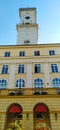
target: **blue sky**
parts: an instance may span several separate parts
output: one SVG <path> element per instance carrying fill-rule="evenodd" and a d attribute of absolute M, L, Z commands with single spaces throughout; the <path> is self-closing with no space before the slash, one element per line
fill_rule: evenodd
<path fill-rule="evenodd" d="M 37 9 L 37 15 L 38 31 L 38 43 L 42 43 L 40 44 L 47 43 L 60 43 L 60 0 L 0 0 L 0 45 L 14 45 L 16 44 L 17 36 L 16 24 L 19 24 L 20 23 L 19 12 L 19 8 L 32 7 L 36 7 Z"/>

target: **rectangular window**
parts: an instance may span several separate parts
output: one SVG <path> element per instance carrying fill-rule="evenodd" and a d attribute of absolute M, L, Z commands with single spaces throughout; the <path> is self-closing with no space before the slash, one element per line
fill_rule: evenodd
<path fill-rule="evenodd" d="M 19 64 L 18 67 L 18 73 L 24 73 L 24 64 Z"/>
<path fill-rule="evenodd" d="M 7 74 L 8 72 L 8 65 L 3 65 L 2 70 L 2 74 Z"/>
<path fill-rule="evenodd" d="M 40 52 L 38 51 L 34 51 L 34 56 L 40 56 Z"/>
<path fill-rule="evenodd" d="M 35 73 L 41 73 L 41 65 L 39 64 L 35 64 Z"/>
<path fill-rule="evenodd" d="M 58 72 L 58 65 L 56 64 L 51 64 L 51 70 L 53 73 Z"/>
<path fill-rule="evenodd" d="M 49 50 L 49 55 L 55 55 L 55 51 L 53 50 Z"/>
<path fill-rule="evenodd" d="M 10 52 L 5 52 L 5 57 L 10 57 Z"/>
<path fill-rule="evenodd" d="M 25 52 L 24 51 L 20 51 L 19 54 L 19 56 L 25 56 Z"/>

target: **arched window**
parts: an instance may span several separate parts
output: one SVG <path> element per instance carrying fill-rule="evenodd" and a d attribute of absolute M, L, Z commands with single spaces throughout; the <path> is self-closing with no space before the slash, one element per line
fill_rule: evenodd
<path fill-rule="evenodd" d="M 0 82 L 0 89 L 2 89 L 6 88 L 7 84 L 7 81 L 5 79 L 1 79 Z"/>
<path fill-rule="evenodd" d="M 35 88 L 39 88 L 43 87 L 43 80 L 39 78 L 38 78 L 34 80 L 34 86 Z"/>
<path fill-rule="evenodd" d="M 25 87 L 25 80 L 23 79 L 18 79 L 16 82 L 16 88 L 20 88 Z"/>
<path fill-rule="evenodd" d="M 20 129 L 20 127 L 22 124 L 22 113 L 23 109 L 22 108 L 19 104 L 15 103 L 11 105 L 8 110 L 7 113 L 5 125 L 5 129 L 8 130 L 8 129 L 15 130 Z"/>
<path fill-rule="evenodd" d="M 50 116 L 49 110 L 47 106 L 43 103 L 40 103 L 36 104 L 36 105 L 33 110 L 34 118 L 34 126 L 35 130 L 45 130 L 43 129 L 50 130 L 51 129 Z"/>
<path fill-rule="evenodd" d="M 53 87 L 60 87 L 60 78 L 54 78 L 52 81 Z"/>

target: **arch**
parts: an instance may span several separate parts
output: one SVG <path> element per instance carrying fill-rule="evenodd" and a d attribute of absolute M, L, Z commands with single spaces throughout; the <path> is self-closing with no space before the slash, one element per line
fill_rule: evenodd
<path fill-rule="evenodd" d="M 35 112 L 49 112 L 49 110 L 46 104 L 42 103 L 37 103 L 39 104 L 36 104 L 33 110 Z"/>
<path fill-rule="evenodd" d="M 22 112 L 23 110 L 21 106 L 17 103 L 15 103 L 11 104 L 8 108 L 8 109 L 6 113 L 6 118 L 5 129 L 7 130 L 9 128 L 14 129 L 16 126 L 17 128 L 20 127 L 21 122 L 22 118 Z"/>
<path fill-rule="evenodd" d="M 22 108 L 19 104 L 15 103 L 13 104 L 10 105 L 12 106 L 9 106 L 8 112 L 13 113 L 17 113 L 22 112 Z"/>
<path fill-rule="evenodd" d="M 35 105 L 33 109 L 34 121 L 34 130 L 45 130 L 43 129 L 50 130 L 51 129 L 50 116 L 49 110 L 46 104 L 42 103 L 39 103 Z"/>
<path fill-rule="evenodd" d="M 53 79 L 52 81 L 53 87 L 60 87 L 60 78 L 56 78 L 58 77 L 54 78 Z"/>
<path fill-rule="evenodd" d="M 35 88 L 39 88 L 43 87 L 43 80 L 40 78 L 36 78 L 34 81 L 34 86 Z"/>
<path fill-rule="evenodd" d="M 2 89 L 6 88 L 7 84 L 7 80 L 5 79 L 0 79 L 0 89 Z"/>
<path fill-rule="evenodd" d="M 21 88 L 25 87 L 25 80 L 21 78 L 17 80 L 16 81 L 16 88 Z"/>

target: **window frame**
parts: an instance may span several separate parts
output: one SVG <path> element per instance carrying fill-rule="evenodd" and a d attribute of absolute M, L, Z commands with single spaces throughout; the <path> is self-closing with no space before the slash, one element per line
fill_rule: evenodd
<path fill-rule="evenodd" d="M 55 50 L 49 50 L 49 55 L 52 56 L 50 55 L 55 55 Z"/>
<path fill-rule="evenodd" d="M 56 64 L 51 64 L 51 72 L 54 73 L 58 73 L 58 64 L 54 63 Z"/>
<path fill-rule="evenodd" d="M 41 64 L 37 63 L 39 64 L 35 64 L 34 67 L 34 72 L 37 73 L 41 73 Z"/>
<path fill-rule="evenodd" d="M 2 74 L 8 74 L 8 65 L 3 65 L 2 68 Z"/>
<path fill-rule="evenodd" d="M 4 58 L 5 57 L 10 57 L 10 52 L 5 52 Z"/>
<path fill-rule="evenodd" d="M 56 87 L 60 87 L 60 78 L 56 78 L 58 77 L 52 79 L 52 83 L 53 87 L 58 88 Z"/>
<path fill-rule="evenodd" d="M 40 56 L 40 51 L 38 50 L 36 51 L 34 51 L 34 56 Z"/>
<path fill-rule="evenodd" d="M 21 74 L 25 72 L 25 65 L 23 64 L 19 64 L 18 67 L 18 74 Z"/>
<path fill-rule="evenodd" d="M 25 51 L 20 51 L 19 54 L 20 58 L 21 57 L 25 56 Z"/>
<path fill-rule="evenodd" d="M 5 79 L 0 79 L 0 89 L 5 89 L 7 85 L 7 80 Z"/>
<path fill-rule="evenodd" d="M 24 88 L 25 86 L 25 80 L 21 78 L 19 79 L 17 79 L 16 82 L 16 88 Z"/>
<path fill-rule="evenodd" d="M 41 78 L 36 78 L 36 79 L 34 79 L 34 88 L 43 88 L 44 84 L 43 80 Z M 39 81 L 39 80 L 41 80 Z M 36 86 L 36 85 L 38 85 Z M 39 81 L 39 82 L 38 82 Z M 41 82 L 40 82 L 41 81 Z M 36 82 L 36 83 L 35 83 Z"/>

